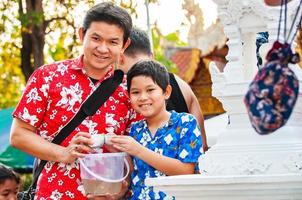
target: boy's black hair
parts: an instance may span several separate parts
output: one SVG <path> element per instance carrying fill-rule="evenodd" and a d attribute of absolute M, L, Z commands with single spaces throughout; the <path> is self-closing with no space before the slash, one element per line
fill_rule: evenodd
<path fill-rule="evenodd" d="M 12 180 L 16 181 L 17 184 L 21 183 L 20 182 L 20 176 L 15 172 L 11 169 L 5 166 L 0 164 L 0 184 L 2 184 L 7 180 Z"/>
<path fill-rule="evenodd" d="M 146 32 L 138 28 L 134 27 L 133 27 L 131 31 L 130 36 L 131 42 L 129 46 L 125 49 L 124 54 L 128 56 L 133 57 L 139 53 L 145 54 L 149 56 L 152 55 L 151 47 L 149 38 Z"/>
<path fill-rule="evenodd" d="M 105 22 L 111 24 L 118 25 L 124 32 L 123 43 L 124 45 L 129 37 L 132 26 L 132 21 L 131 17 L 127 11 L 120 7 L 113 4 L 114 3 L 108 2 L 104 2 L 97 4 L 89 9 L 84 18 L 83 24 L 84 34 L 86 33 L 86 32 L 89 28 L 92 22 Z"/>
<path fill-rule="evenodd" d="M 169 75 L 166 68 L 164 66 L 157 62 L 152 60 L 143 60 L 138 62 L 128 71 L 127 76 L 127 87 L 129 93 L 130 91 L 132 78 L 139 76 L 144 76 L 149 77 L 165 92 L 170 80 L 169 79 Z"/>

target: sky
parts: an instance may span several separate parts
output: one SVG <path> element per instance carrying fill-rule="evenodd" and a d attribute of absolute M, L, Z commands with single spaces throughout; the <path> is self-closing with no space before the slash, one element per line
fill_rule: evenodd
<path fill-rule="evenodd" d="M 159 28 L 164 35 L 178 30 L 180 31 L 180 35 L 182 40 L 187 41 L 187 35 L 189 28 L 189 23 L 185 16 L 186 11 L 182 9 L 182 5 L 184 2 L 184 0 L 159 0 L 159 5 L 154 4 L 150 4 L 149 10 L 150 16 L 150 22 L 152 25 L 156 21 Z M 204 18 L 205 28 L 209 26 L 216 20 L 217 16 L 217 7 L 215 3 L 211 0 L 195 0 L 195 2 L 198 2 L 204 14 Z M 143 0 L 139 0 L 137 3 L 137 8 L 138 18 L 133 20 L 135 25 L 143 29 L 147 30 L 146 15 L 146 8 Z"/>
<path fill-rule="evenodd" d="M 163 35 L 179 30 L 181 39 L 186 42 L 187 40 L 187 36 L 189 28 L 189 23 L 185 16 L 186 11 L 182 9 L 182 5 L 184 2 L 184 0 L 159 0 L 159 3 L 155 4 L 154 3 L 150 4 L 149 10 L 150 16 L 150 23 L 153 24 L 156 22 Z M 217 12 L 216 4 L 211 0 L 194 0 L 199 3 L 200 7 L 204 13 L 204 17 L 205 29 L 209 26 L 216 20 Z M 133 18 L 134 25 L 144 30 L 147 30 L 147 19 L 145 3 L 144 5 L 145 0 L 136 0 L 137 7 L 136 11 L 138 15 L 137 19 Z M 79 11 L 76 11 L 78 17 L 83 19 L 85 12 L 83 12 L 83 8 L 87 6 L 83 2 L 78 4 L 84 4 L 78 6 Z M 97 0 L 96 3 L 105 1 L 103 0 Z M 123 0 L 126 2 L 128 0 Z"/>

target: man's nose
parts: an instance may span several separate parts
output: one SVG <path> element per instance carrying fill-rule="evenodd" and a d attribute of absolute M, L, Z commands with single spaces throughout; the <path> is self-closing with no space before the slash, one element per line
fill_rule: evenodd
<path fill-rule="evenodd" d="M 108 44 L 107 46 L 106 42 L 102 42 L 98 44 L 97 49 L 97 50 L 101 52 L 105 52 L 108 51 Z"/>

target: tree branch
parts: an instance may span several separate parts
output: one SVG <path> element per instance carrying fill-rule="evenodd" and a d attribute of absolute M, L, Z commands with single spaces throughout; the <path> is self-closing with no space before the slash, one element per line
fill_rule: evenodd
<path fill-rule="evenodd" d="M 55 17 L 48 20 L 45 20 L 44 23 L 44 29 L 45 31 L 48 26 L 50 22 L 51 24 L 52 21 L 61 20 L 65 21 L 68 25 L 73 26 L 74 26 L 73 22 L 71 22 L 67 19 L 65 18 L 67 17 Z"/>

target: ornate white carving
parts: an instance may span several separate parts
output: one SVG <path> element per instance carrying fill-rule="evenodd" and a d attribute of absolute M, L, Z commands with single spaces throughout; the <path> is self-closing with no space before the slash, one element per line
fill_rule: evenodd
<path fill-rule="evenodd" d="M 189 30 L 188 37 L 188 42 L 190 47 L 194 48 L 198 48 L 201 50 L 201 54 L 203 55 L 207 55 L 208 54 L 216 47 L 220 48 L 225 45 L 226 39 L 226 38 L 223 32 L 223 28 L 220 22 L 218 21 L 210 26 L 210 27 L 204 30 L 204 23 L 203 12 L 197 3 L 196 4 L 194 0 L 185 0 L 183 6 L 183 8 L 187 11 L 186 16 L 191 25 Z"/>
<path fill-rule="evenodd" d="M 257 174 L 262 174 L 266 173 L 270 166 L 271 166 L 272 162 L 270 162 L 261 158 L 260 157 L 255 155 L 251 155 L 247 154 L 248 155 L 239 155 L 241 156 L 237 157 L 237 161 L 238 165 L 235 165 L 234 168 L 236 170 L 239 172 L 238 174 L 252 175 Z"/>
<path fill-rule="evenodd" d="M 201 157 L 200 161 L 199 162 L 199 168 L 202 175 L 223 174 L 224 166 L 223 167 L 222 163 L 217 163 L 214 159 L 206 157 Z"/>
<path fill-rule="evenodd" d="M 212 95 L 215 96 L 221 96 L 223 93 L 224 89 L 226 85 L 226 78 L 224 74 L 220 72 L 215 63 L 214 62 L 210 62 L 209 66 L 209 70 L 211 75 L 212 83 L 213 81 L 212 90 Z"/>
<path fill-rule="evenodd" d="M 200 5 L 194 2 L 196 1 L 192 0 L 184 0 L 184 4 L 182 5 L 185 10 L 187 10 L 186 16 L 191 25 L 190 26 L 188 36 L 190 38 L 196 38 L 196 36 L 199 36 L 203 34 L 204 30 L 204 22 L 203 13 L 199 6 Z"/>
<path fill-rule="evenodd" d="M 290 171 L 290 172 L 297 173 L 302 173 L 302 153 L 296 153 L 292 154 L 288 155 L 289 156 L 285 159 L 284 163 L 284 167 Z"/>

